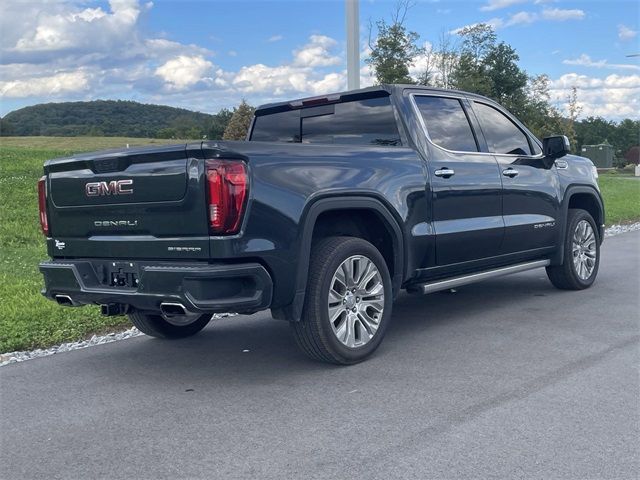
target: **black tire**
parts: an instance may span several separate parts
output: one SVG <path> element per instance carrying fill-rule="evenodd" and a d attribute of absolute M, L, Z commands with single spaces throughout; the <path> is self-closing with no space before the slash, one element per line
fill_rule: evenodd
<path fill-rule="evenodd" d="M 556 288 L 566 290 L 581 290 L 590 287 L 594 282 L 598 272 L 600 259 L 600 239 L 598 236 L 598 230 L 595 222 L 591 215 L 586 211 L 581 209 L 568 209 L 567 227 L 563 247 L 564 251 L 563 264 L 555 266 L 549 266 L 545 268 L 549 279 Z M 595 263 L 592 270 L 587 278 L 581 278 L 574 263 L 573 242 L 574 235 L 578 226 L 583 221 L 588 222 L 592 229 L 595 240 Z"/>
<path fill-rule="evenodd" d="M 194 335 L 200 331 L 208 324 L 212 317 L 210 314 L 197 317 L 192 323 L 180 326 L 169 323 L 159 314 L 137 311 L 127 314 L 130 320 L 136 328 L 146 335 L 163 339 L 178 339 L 188 337 Z"/>
<path fill-rule="evenodd" d="M 298 347 L 312 359 L 340 365 L 355 364 L 365 359 L 377 349 L 383 338 L 391 316 L 393 297 L 390 274 L 384 259 L 378 250 L 371 244 L 363 239 L 352 237 L 329 237 L 318 241 L 312 247 L 307 287 L 301 320 L 290 324 Z M 364 334 L 371 338 L 364 345 L 351 347 L 341 343 L 330 322 L 328 309 L 329 293 L 334 275 L 343 262 L 353 256 L 363 256 L 377 268 L 383 288 L 382 313 L 377 319 L 378 323 L 377 329 L 371 336 L 369 331 Z M 362 335 L 364 323 L 360 322 L 359 328 L 352 327 Z M 366 304 L 363 296 L 361 305 Z"/>

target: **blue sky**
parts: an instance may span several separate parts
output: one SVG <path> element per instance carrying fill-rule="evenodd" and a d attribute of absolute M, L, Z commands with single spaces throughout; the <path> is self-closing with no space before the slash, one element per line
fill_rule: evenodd
<path fill-rule="evenodd" d="M 177 1 L 155 0 L 67 1 L 43 0 L 39 2 L 0 0 L 0 111 L 2 115 L 19 107 L 44 102 L 117 98 L 172 105 L 209 112 L 236 105 L 243 97 L 253 104 L 345 89 L 345 26 L 343 1 Z M 583 115 L 601 115 L 615 120 L 625 117 L 638 118 L 640 109 L 640 57 L 630 58 L 625 55 L 640 53 L 639 36 L 640 2 L 632 1 L 485 0 L 476 2 L 452 1 L 417 1 L 407 14 L 407 27 L 420 35 L 420 43 L 437 44 L 440 35 L 447 32 L 456 40 L 456 28 L 483 21 L 494 25 L 499 38 L 514 46 L 521 57 L 521 66 L 531 74 L 549 74 L 553 101 L 562 107 L 571 86 L 578 86 Z M 394 1 L 360 0 L 361 47 L 365 56 L 369 22 L 389 17 L 394 8 Z M 360 72 L 363 86 L 373 81 L 364 61 Z M 418 75 L 422 64 L 419 58 L 411 72 Z"/>

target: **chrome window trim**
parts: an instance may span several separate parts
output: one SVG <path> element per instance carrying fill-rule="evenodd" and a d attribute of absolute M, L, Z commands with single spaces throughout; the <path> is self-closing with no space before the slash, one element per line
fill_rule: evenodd
<path fill-rule="evenodd" d="M 412 108 L 417 117 L 427 141 L 433 146 L 443 151 L 454 154 L 469 154 L 497 156 L 510 158 L 514 157 L 521 158 L 525 157 L 534 159 L 543 157 L 543 152 L 537 155 L 523 155 L 498 153 L 475 151 L 464 151 L 450 150 L 437 144 L 430 138 L 426 124 L 417 104 L 415 98 L 416 96 L 423 97 L 439 97 L 453 99 L 460 101 L 463 100 L 469 100 L 466 96 L 452 92 L 444 92 L 422 93 L 410 92 L 409 95 Z M 535 141 L 542 151 L 542 147 L 534 136 L 528 134 L 528 131 L 523 131 L 512 119 L 507 116 L 507 118 L 519 128 L 524 133 L 526 137 Z M 469 121 L 469 125 L 474 135 L 477 136 L 479 132 L 475 132 L 473 125 Z M 464 105 L 460 103 L 464 110 Z M 488 102 L 486 105 L 491 106 Z M 466 111 L 464 116 L 467 116 Z M 480 101 L 479 103 L 485 103 Z"/>

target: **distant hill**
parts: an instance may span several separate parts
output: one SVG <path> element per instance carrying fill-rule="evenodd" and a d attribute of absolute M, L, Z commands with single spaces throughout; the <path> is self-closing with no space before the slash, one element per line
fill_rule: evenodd
<path fill-rule="evenodd" d="M 162 138 L 202 138 L 205 134 L 210 138 L 221 138 L 222 134 L 220 120 L 226 120 L 230 113 L 224 109 L 218 116 L 168 106 L 145 104 L 129 101 L 97 100 L 99 101 L 81 102 L 49 103 L 26 107 L 9 113 L 1 121 L 0 134 L 6 136 L 10 135 L 21 136 L 45 135 L 50 136 L 116 136 Z"/>

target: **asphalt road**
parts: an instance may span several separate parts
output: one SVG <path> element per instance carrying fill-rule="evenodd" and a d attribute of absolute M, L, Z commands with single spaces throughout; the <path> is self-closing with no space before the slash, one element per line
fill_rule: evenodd
<path fill-rule="evenodd" d="M 8 479 L 35 478 L 279 478 L 369 479 L 414 478 L 604 478 L 633 479 L 640 477 L 640 327 L 640 231 L 606 239 L 598 282 L 587 292 L 562 292 L 552 288 L 542 269 L 462 288 L 456 293 L 400 297 L 385 341 L 374 357 L 361 365 L 340 368 L 311 362 L 297 352 L 285 324 L 263 314 L 219 320 L 192 339 L 169 343 L 143 337 L 1 367 L 0 477 Z"/>

